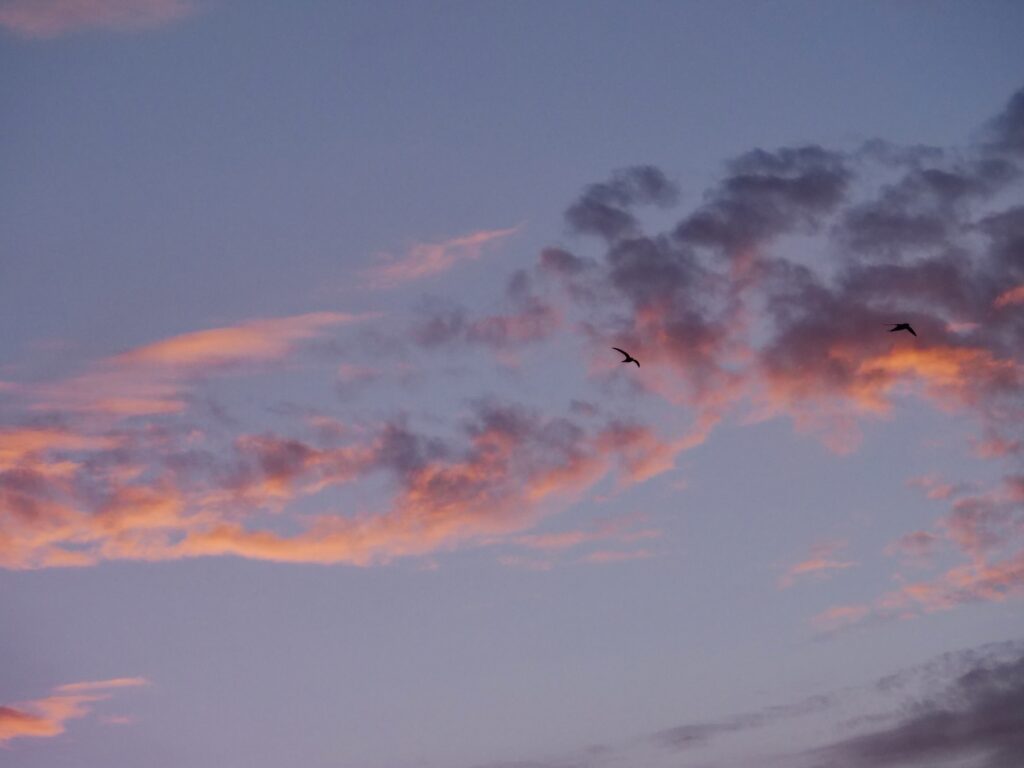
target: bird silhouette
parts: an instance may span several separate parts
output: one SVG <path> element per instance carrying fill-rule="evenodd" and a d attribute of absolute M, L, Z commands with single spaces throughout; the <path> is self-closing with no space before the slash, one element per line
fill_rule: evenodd
<path fill-rule="evenodd" d="M 628 353 L 621 349 L 616 347 L 612 347 L 612 349 L 619 352 L 625 356 L 625 359 L 621 362 L 625 363 L 634 362 L 638 367 L 640 366 L 639 362 Z"/>
<path fill-rule="evenodd" d="M 911 334 L 916 337 L 917 335 L 916 333 L 909 323 L 894 323 L 892 327 L 889 332 L 896 332 L 906 330 Z"/>

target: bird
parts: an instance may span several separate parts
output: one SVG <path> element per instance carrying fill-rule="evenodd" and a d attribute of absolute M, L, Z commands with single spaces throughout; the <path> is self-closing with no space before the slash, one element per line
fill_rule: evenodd
<path fill-rule="evenodd" d="M 909 323 L 894 323 L 892 327 L 889 332 L 896 332 L 900 331 L 905 330 L 916 337 L 917 335 L 916 333 Z"/>
<path fill-rule="evenodd" d="M 628 353 L 621 349 L 616 347 L 612 347 L 612 349 L 619 352 L 625 356 L 625 359 L 621 362 L 625 363 L 634 362 L 638 367 L 640 366 L 639 362 Z"/>

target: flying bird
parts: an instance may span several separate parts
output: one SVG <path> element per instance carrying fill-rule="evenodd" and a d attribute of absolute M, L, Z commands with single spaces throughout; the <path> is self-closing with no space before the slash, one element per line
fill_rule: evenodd
<path fill-rule="evenodd" d="M 889 332 L 896 332 L 904 330 L 908 331 L 911 334 L 916 337 L 917 335 L 916 333 L 909 323 L 894 323 L 892 327 Z"/>
<path fill-rule="evenodd" d="M 612 349 L 619 352 L 625 356 L 625 359 L 621 362 L 625 363 L 634 362 L 638 367 L 640 366 L 639 362 L 628 353 L 621 349 L 616 347 L 612 347 Z"/>

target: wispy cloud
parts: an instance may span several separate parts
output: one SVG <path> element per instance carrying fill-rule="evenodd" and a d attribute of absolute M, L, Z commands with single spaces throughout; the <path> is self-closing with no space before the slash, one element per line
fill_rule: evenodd
<path fill-rule="evenodd" d="M 582 558 L 583 562 L 596 565 L 604 565 L 653 558 L 654 554 L 651 550 L 645 549 L 636 549 L 634 550 L 599 550 L 589 553 Z"/>
<path fill-rule="evenodd" d="M 385 254 L 378 255 L 378 264 L 364 270 L 361 274 L 366 285 L 377 288 L 388 288 L 438 275 L 448 271 L 461 262 L 480 258 L 486 247 L 508 238 L 520 231 L 521 226 L 494 230 L 482 230 L 437 243 L 420 243 L 412 245 L 402 257 Z"/>
<path fill-rule="evenodd" d="M 1001 308 L 1017 304 L 1024 303 L 1024 283 L 1004 292 L 997 297 L 994 303 L 994 307 Z"/>
<path fill-rule="evenodd" d="M 870 617 L 912 619 L 924 614 L 948 610 L 967 604 L 983 602 L 1001 602 L 1024 595 L 1024 489 L 1018 486 L 1017 476 L 1009 476 L 995 489 L 957 497 L 932 531 L 915 531 L 902 537 L 887 547 L 889 554 L 900 554 L 923 566 L 934 552 L 944 546 L 960 556 L 960 562 L 937 573 L 912 581 L 904 581 L 895 589 L 864 603 L 832 607 L 812 618 L 812 624 L 821 631 L 831 632 L 856 624 Z M 928 490 L 945 485 L 937 480 L 922 485 Z M 950 500 L 950 494 L 929 494 L 930 498 Z"/>
<path fill-rule="evenodd" d="M 518 406 L 478 403 L 455 441 L 413 432 L 401 419 L 341 432 L 313 429 L 313 435 L 242 434 L 225 443 L 192 428 L 155 427 L 149 422 L 106 422 L 80 421 L 83 431 L 22 429 L 9 432 L 19 440 L 5 445 L 0 472 L 0 503 L 7 519 L 0 537 L 0 563 L 9 568 L 88 565 L 110 559 L 158 560 L 217 555 L 230 555 L 285 562 L 369 564 L 517 535 L 612 472 L 625 483 L 638 482 L 666 468 L 663 455 L 672 451 L 649 428 L 616 421 L 586 426 L 566 417 L 551 418 Z M 319 512 L 294 513 L 291 506 L 331 488 L 366 482 L 381 474 L 389 480 L 391 500 L 357 513 L 322 504 Z M 224 361 L 221 344 L 194 346 L 151 345 L 122 356 L 130 361 L 184 362 L 186 370 Z M 242 359 L 276 356 L 288 347 L 285 338 L 248 350 Z M 266 509 L 284 513 L 291 522 L 289 531 L 261 524 Z M 64 415 L 72 424 L 79 411 Z"/>
<path fill-rule="evenodd" d="M 807 732 L 825 734 L 825 744 L 805 751 L 784 753 L 734 752 L 739 759 L 726 765 L 775 765 L 788 768 L 819 768 L 823 765 L 852 768 L 945 764 L 951 756 L 983 768 L 1015 768 L 1024 756 L 1024 742 L 1020 740 L 1024 719 L 1024 643 L 1009 641 L 946 654 L 876 679 L 782 703 L 698 721 L 688 721 L 635 738 L 610 739 L 608 744 L 575 751 L 573 760 L 529 760 L 488 763 L 478 768 L 522 766 L 532 768 L 590 767 L 610 763 L 616 765 L 674 764 L 683 757 L 688 765 L 719 765 L 718 761 L 695 763 L 704 750 L 730 740 L 741 742 L 742 735 L 753 730 L 767 730 L 796 718 L 807 722 Z M 833 729 L 844 736 L 828 738 L 829 726 L 819 716 L 856 712 Z M 664 761 L 665 754 L 672 756 L 672 764 Z M 894 708 L 894 699 L 904 702 Z"/>
<path fill-rule="evenodd" d="M 918 700 L 904 710 L 892 725 L 836 742 L 808 753 L 818 764 L 840 765 L 846 768 L 874 768 L 945 763 L 959 759 L 982 768 L 1010 768 L 1024 763 L 1024 656 L 1008 659 L 983 657 L 949 682 L 938 692 Z"/>
<path fill-rule="evenodd" d="M 553 532 L 528 534 L 515 539 L 515 543 L 527 548 L 541 551 L 554 552 L 562 551 L 597 542 L 605 543 L 612 542 L 624 544 L 653 539 L 661 536 L 657 529 L 637 525 L 644 522 L 643 516 L 631 514 L 613 517 L 598 521 L 584 528 Z"/>
<path fill-rule="evenodd" d="M 184 398 L 189 383 L 205 376 L 237 370 L 242 366 L 280 361 L 292 354 L 299 343 L 321 336 L 332 328 L 365 320 L 370 316 L 328 312 L 321 312 L 286 317 L 255 319 L 236 325 L 187 333 L 139 347 L 98 362 L 86 372 L 63 381 L 31 387 L 30 394 L 34 409 L 40 411 L 82 412 L 124 417 L 182 412 L 186 406 Z"/>
<path fill-rule="evenodd" d="M 834 571 L 846 569 L 855 566 L 856 562 L 837 559 L 835 555 L 847 546 L 845 541 L 830 541 L 819 543 L 812 547 L 808 557 L 788 567 L 786 571 L 779 579 L 779 587 L 786 588 L 793 586 L 798 578 L 808 576 L 823 578 L 830 576 Z"/>
<path fill-rule="evenodd" d="M 58 736 L 64 732 L 68 721 L 86 717 L 92 712 L 94 704 L 111 698 L 113 690 L 148 685 L 147 679 L 135 677 L 67 684 L 55 688 L 50 696 L 33 700 L 0 707 L 0 746 L 15 738 L 45 738 Z"/>
<path fill-rule="evenodd" d="M 23 37 L 40 39 L 51 38 L 84 29 L 99 28 L 120 31 L 129 31 L 158 27 L 181 19 L 196 12 L 198 8 L 197 0 L 0 0 L 0 26 Z"/>
<path fill-rule="evenodd" d="M 871 606 L 859 604 L 846 604 L 833 606 L 815 615 L 811 620 L 812 625 L 818 630 L 824 632 L 831 632 L 858 623 L 871 613 Z"/>

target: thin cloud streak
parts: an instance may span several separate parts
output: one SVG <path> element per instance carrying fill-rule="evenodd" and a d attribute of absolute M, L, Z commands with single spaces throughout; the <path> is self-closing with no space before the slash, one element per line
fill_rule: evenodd
<path fill-rule="evenodd" d="M 835 558 L 836 553 L 845 548 L 847 542 L 838 541 L 820 543 L 812 547 L 809 557 L 790 566 L 778 581 L 780 588 L 788 588 L 793 586 L 800 577 L 812 576 L 816 578 L 825 578 L 831 575 L 834 571 L 847 569 L 856 565 L 854 561 L 844 561 Z"/>
<path fill-rule="evenodd" d="M 916 702 L 906 710 L 894 725 L 847 739 L 813 751 L 809 755 L 821 764 L 840 765 L 846 768 L 867 768 L 944 763 L 955 758 L 969 760 L 979 768 L 1013 768 L 1024 763 L 1024 655 L 1010 660 L 984 658 L 949 682 L 940 692 Z"/>
<path fill-rule="evenodd" d="M 245 365 L 266 364 L 284 360 L 295 351 L 299 343 L 320 337 L 332 328 L 362 322 L 375 316 L 328 312 L 320 312 L 279 318 L 261 318 L 234 325 L 183 334 L 136 348 L 98 362 L 86 372 L 61 382 L 32 387 L 28 392 L 35 410 L 95 414 L 121 418 L 183 412 L 187 405 L 184 396 L 190 383 L 205 376 L 237 370 Z"/>
<path fill-rule="evenodd" d="M 111 698 L 111 690 L 149 685 L 148 679 L 136 677 L 68 684 L 56 687 L 51 696 L 0 707 L 0 746 L 16 738 L 52 738 L 64 733 L 68 721 L 86 717 L 93 712 L 93 704 Z"/>
<path fill-rule="evenodd" d="M 927 565 L 927 559 L 944 546 L 951 549 L 962 558 L 961 562 L 931 577 L 907 582 L 869 602 L 832 607 L 814 617 L 810 623 L 822 632 L 833 632 L 858 624 L 871 617 L 883 619 L 913 619 L 925 614 L 946 611 L 968 604 L 983 602 L 1002 602 L 1024 595 L 1024 498 L 1015 476 L 1007 476 L 999 487 L 989 491 L 956 497 L 933 531 L 916 531 L 905 535 L 887 547 L 887 553 L 901 555 L 918 565 Z M 936 496 L 929 491 L 930 486 L 941 487 L 941 481 L 929 477 L 930 483 L 922 483 L 930 498 L 951 499 L 950 495 L 943 494 Z"/>
<path fill-rule="evenodd" d="M 199 8 L 196 0 L 4 0 L 0 5 L 0 25 L 16 35 L 32 39 L 49 39 L 85 29 L 98 28 L 124 32 L 155 28 L 169 24 L 198 12 Z"/>
<path fill-rule="evenodd" d="M 361 276 L 366 285 L 376 288 L 392 288 L 401 284 L 420 280 L 449 271 L 461 262 L 480 259 L 486 246 L 497 243 L 518 233 L 523 225 L 509 228 L 492 230 L 482 230 L 438 243 L 419 243 L 410 247 L 404 256 L 396 257 L 386 254 L 379 256 L 381 263 L 362 271 Z"/>

